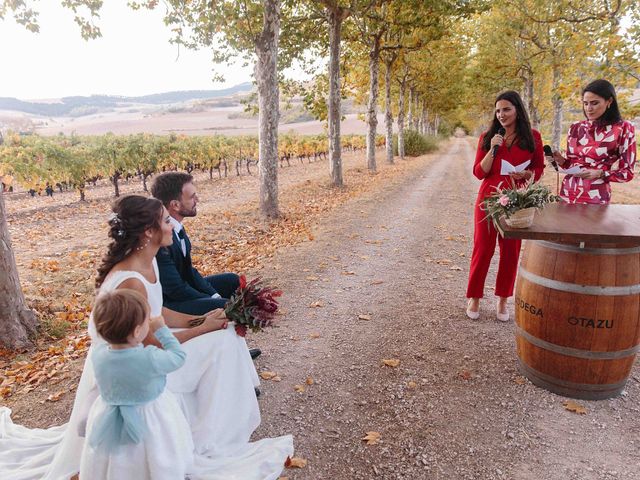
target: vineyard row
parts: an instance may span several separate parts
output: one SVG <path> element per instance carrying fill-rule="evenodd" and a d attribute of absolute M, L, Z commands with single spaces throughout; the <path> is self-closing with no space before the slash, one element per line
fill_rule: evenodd
<path fill-rule="evenodd" d="M 230 169 L 234 169 L 237 176 L 245 167 L 251 175 L 251 166 L 258 164 L 258 138 L 254 136 L 183 136 L 175 135 L 163 136 L 147 134 L 120 136 L 110 134 L 99 136 L 67 136 L 47 137 L 9 134 L 0 146 L 0 177 L 3 189 L 10 189 L 16 181 L 25 189 L 39 191 L 56 187 L 62 190 L 72 188 L 78 191 L 80 200 L 84 200 L 86 186 L 100 179 L 109 179 L 113 186 L 115 196 L 119 196 L 119 180 L 139 175 L 147 192 L 147 177 L 162 171 L 179 170 L 190 172 L 197 170 L 208 171 L 211 179 L 215 169 L 219 176 L 227 176 Z M 328 141 L 326 135 L 307 136 L 292 134 L 279 136 L 279 166 L 291 165 L 291 161 L 308 162 L 328 158 Z M 366 147 L 366 137 L 359 135 L 342 136 L 343 151 L 357 151 Z M 384 136 L 379 136 L 376 141 L 378 146 L 384 145 Z"/>

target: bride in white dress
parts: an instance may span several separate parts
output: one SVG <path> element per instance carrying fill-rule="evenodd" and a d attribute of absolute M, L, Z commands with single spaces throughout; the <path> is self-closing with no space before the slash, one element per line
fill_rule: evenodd
<path fill-rule="evenodd" d="M 162 293 L 155 256 L 159 248 L 172 244 L 172 228 L 166 211 L 158 200 L 131 194 L 116 202 L 110 224 L 111 243 L 102 265 L 96 282 L 102 292 L 120 288 L 131 288 L 147 297 L 153 317 L 162 314 L 187 353 L 186 363 L 182 368 L 168 375 L 167 389 L 175 395 L 191 428 L 195 450 L 194 470 L 188 473 L 191 480 L 273 480 L 278 479 L 287 456 L 293 455 L 293 441 L 290 435 L 250 443 L 249 438 L 260 423 L 260 414 L 254 388 L 259 382 L 244 339 L 236 334 L 233 328 L 220 329 L 225 320 L 223 310 L 212 311 L 201 325 L 188 329 L 188 322 L 195 317 L 162 308 Z M 65 425 L 44 429 L 31 429 L 11 423 L 9 408 L 0 407 L 0 477 L 4 480 L 67 480 L 77 474 L 84 441 L 84 427 L 90 408 L 98 394 L 91 364 L 92 349 L 90 348 L 85 363 L 69 422 Z M 89 332 L 94 346 L 103 341 L 89 320 Z"/>

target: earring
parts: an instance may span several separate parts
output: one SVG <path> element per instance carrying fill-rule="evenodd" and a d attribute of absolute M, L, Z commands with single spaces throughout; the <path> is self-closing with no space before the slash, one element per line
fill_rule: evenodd
<path fill-rule="evenodd" d="M 147 239 L 145 243 L 143 245 L 136 247 L 136 251 L 140 251 L 147 247 L 149 245 L 150 241 L 150 239 Z"/>

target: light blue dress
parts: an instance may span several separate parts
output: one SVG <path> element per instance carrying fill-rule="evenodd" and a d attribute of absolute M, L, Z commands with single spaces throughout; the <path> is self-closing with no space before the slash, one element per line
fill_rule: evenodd
<path fill-rule="evenodd" d="M 92 430 L 88 436 L 90 445 L 95 448 L 100 446 L 110 451 L 119 445 L 141 442 L 146 429 L 137 407 L 157 399 L 165 389 L 167 374 L 181 367 L 185 361 L 186 354 L 170 330 L 166 326 L 156 330 L 155 335 L 165 350 L 152 346 L 140 346 L 124 349 L 111 349 L 107 343 L 97 346 L 93 362 L 95 377 L 103 401 L 111 407 L 96 418 Z"/>
<path fill-rule="evenodd" d="M 119 350 L 113 349 L 106 343 L 96 344 L 92 359 L 96 381 L 100 394 L 90 411 L 86 433 L 88 441 L 83 450 L 80 468 L 80 479 L 111 480 L 128 478 L 144 480 L 182 480 L 193 465 L 193 446 L 190 429 L 182 411 L 172 393 L 165 390 L 168 374 L 184 365 L 186 354 L 168 327 L 162 327 L 154 333 L 165 350 L 152 346 L 141 346 Z"/>

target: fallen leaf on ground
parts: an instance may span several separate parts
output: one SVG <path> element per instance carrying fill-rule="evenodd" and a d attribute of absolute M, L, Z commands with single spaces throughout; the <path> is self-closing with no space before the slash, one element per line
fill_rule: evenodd
<path fill-rule="evenodd" d="M 320 334 L 315 332 L 309 335 L 310 338 L 315 339 L 320 337 Z"/>
<path fill-rule="evenodd" d="M 454 265 L 450 267 L 450 270 L 458 271 L 462 271 L 462 268 L 456 265 Z"/>
<path fill-rule="evenodd" d="M 346 271 L 342 272 L 342 275 L 353 275 L 357 274 L 353 271 Z"/>
<path fill-rule="evenodd" d="M 514 382 L 519 385 L 523 385 L 526 383 L 526 379 L 524 377 L 520 376 L 519 376 L 514 379 Z"/>
<path fill-rule="evenodd" d="M 309 378 L 308 376 L 305 382 L 308 385 L 313 385 L 314 383 L 314 382 L 313 378 L 309 376 Z"/>
<path fill-rule="evenodd" d="M 470 380 L 472 377 L 472 375 L 470 371 L 466 370 L 459 372 L 458 375 L 461 379 L 466 380 Z"/>
<path fill-rule="evenodd" d="M 294 390 L 299 393 L 303 393 L 305 392 L 305 388 L 304 385 L 294 385 Z"/>
<path fill-rule="evenodd" d="M 371 315 L 365 314 L 360 314 L 359 316 L 358 314 L 358 319 L 361 320 L 366 320 L 368 321 L 372 319 Z"/>
<path fill-rule="evenodd" d="M 277 373 L 272 371 L 262 371 L 264 372 L 260 372 L 259 376 L 263 379 L 265 380 L 269 380 L 275 378 L 277 375 Z"/>
<path fill-rule="evenodd" d="M 308 306 L 311 308 L 323 307 L 323 303 L 321 301 L 317 301 L 312 303 Z"/>
<path fill-rule="evenodd" d="M 384 281 L 380 280 L 375 280 L 370 283 L 372 285 L 379 285 L 384 283 Z"/>
<path fill-rule="evenodd" d="M 448 265 L 452 263 L 450 260 L 446 259 L 439 259 L 441 260 L 437 260 L 436 263 L 442 265 Z"/>
<path fill-rule="evenodd" d="M 564 408 L 569 411 L 572 412 L 583 415 L 587 413 L 587 411 L 585 407 L 572 400 L 567 400 L 569 401 L 564 401 L 563 404 Z"/>
<path fill-rule="evenodd" d="M 288 468 L 302 468 L 306 467 L 307 463 L 307 460 L 303 458 L 299 457 L 287 457 L 287 458 L 285 462 L 285 467 Z"/>
<path fill-rule="evenodd" d="M 409 381 L 407 385 L 408 388 L 413 389 L 417 388 L 417 383 L 413 381 Z"/>
<path fill-rule="evenodd" d="M 65 392 L 63 391 L 61 391 L 54 394 L 52 394 L 47 397 L 47 401 L 52 402 L 56 402 L 60 400 L 64 394 Z"/>
<path fill-rule="evenodd" d="M 383 359 L 382 362 L 385 365 L 394 368 L 399 366 L 400 362 L 400 360 L 398 359 Z"/>
<path fill-rule="evenodd" d="M 283 379 L 278 375 L 274 377 L 273 376 L 272 381 L 277 382 L 279 382 Z"/>
<path fill-rule="evenodd" d="M 374 445 L 380 442 L 381 435 L 379 432 L 371 431 L 366 433 L 365 437 L 362 438 L 362 441 L 366 442 L 369 445 Z"/>
<path fill-rule="evenodd" d="M 307 275 L 306 280 L 311 281 L 317 281 L 318 279 L 318 277 L 314 276 L 308 276 Z"/>

